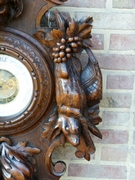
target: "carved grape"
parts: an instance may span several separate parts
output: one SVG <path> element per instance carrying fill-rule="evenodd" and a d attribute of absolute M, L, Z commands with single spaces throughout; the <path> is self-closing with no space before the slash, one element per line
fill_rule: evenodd
<path fill-rule="evenodd" d="M 72 54 L 73 53 L 77 53 L 79 51 L 79 47 L 83 46 L 82 45 L 81 38 L 80 38 L 76 36 L 74 37 L 69 37 L 68 39 L 62 38 L 59 43 L 58 41 L 56 44 L 58 46 L 54 47 L 53 46 L 53 51 L 52 56 L 54 60 L 55 63 L 67 62 L 65 61 L 70 58 L 71 58 Z"/>

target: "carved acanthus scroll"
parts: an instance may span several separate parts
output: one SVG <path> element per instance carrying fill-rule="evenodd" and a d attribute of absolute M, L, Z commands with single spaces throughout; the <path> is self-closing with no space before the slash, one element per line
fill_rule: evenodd
<path fill-rule="evenodd" d="M 50 142 L 50 147 L 47 152 L 46 159 L 47 166 L 51 173 L 57 176 L 61 176 L 65 169 L 63 166 L 63 171 L 58 174 L 55 170 L 56 164 L 51 164 L 51 155 L 54 149 L 60 144 L 65 144 L 67 139 L 71 144 L 77 148 L 75 155 L 79 158 L 83 157 L 88 160 L 90 160 L 90 154 L 95 151 L 95 147 L 91 137 L 91 133 L 100 138 L 102 138 L 102 136 L 96 125 L 102 121 L 98 114 L 99 112 L 99 103 L 102 96 L 102 77 L 100 69 L 98 63 L 93 54 L 90 48 L 91 44 L 90 38 L 91 38 L 92 21 L 93 21 L 91 17 L 86 18 L 82 18 L 80 21 L 76 21 L 70 18 L 66 19 L 64 17 L 57 9 L 54 13 L 57 28 L 47 28 L 42 29 L 35 33 L 35 37 L 43 44 L 48 48 L 54 63 L 54 75 L 55 81 L 56 103 L 57 107 L 54 112 L 50 117 L 48 123 L 45 123 L 44 128 L 45 129 L 42 135 L 43 138 L 47 138 Z M 84 69 L 82 68 L 81 62 L 77 55 L 83 51 L 84 49 L 88 56 L 88 62 Z"/>
<path fill-rule="evenodd" d="M 1 137 L 0 140 L 0 159 L 2 174 L 4 180 L 25 180 L 34 179 L 34 171 L 35 171 L 34 167 L 35 161 L 33 157 L 33 155 L 37 154 L 41 151 L 37 148 L 27 147 L 27 143 L 25 142 L 20 142 L 15 146 L 11 146 L 11 142 L 8 138 L 4 137 Z M 1 177 L 0 177 L 1 180 L 3 178 Z"/>

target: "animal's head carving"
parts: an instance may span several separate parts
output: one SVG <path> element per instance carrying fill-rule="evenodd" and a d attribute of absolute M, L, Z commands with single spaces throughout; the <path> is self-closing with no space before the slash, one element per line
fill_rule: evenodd
<path fill-rule="evenodd" d="M 12 19 L 16 18 L 22 13 L 23 7 L 23 1 L 21 0 L 0 0 L 0 26 L 5 25 L 11 21 Z"/>

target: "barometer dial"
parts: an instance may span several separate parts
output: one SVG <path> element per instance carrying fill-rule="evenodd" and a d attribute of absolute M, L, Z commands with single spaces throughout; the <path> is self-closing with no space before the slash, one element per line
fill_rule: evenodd
<path fill-rule="evenodd" d="M 32 78 L 28 70 L 22 62 L 21 62 L 17 59 L 8 55 L 0 54 L 0 117 L 6 117 L 16 115 L 19 113 L 20 113 L 26 109 L 30 103 L 33 95 L 33 83 Z"/>
<path fill-rule="evenodd" d="M 18 83 L 17 79 L 13 74 L 8 71 L 1 69 L 0 70 L 0 104 L 3 104 L 8 103 L 12 101 L 13 101 L 16 96 L 18 92 L 19 86 L 18 88 Z"/>
<path fill-rule="evenodd" d="M 10 28 L 4 28 L 4 31 L 0 29 L 0 136 L 6 135 L 13 135 L 27 132 L 31 129 L 35 128 L 40 122 L 44 121 L 48 114 L 51 110 L 52 104 L 54 103 L 53 98 L 54 93 L 53 80 L 53 68 L 51 60 L 49 55 L 45 48 L 34 38 L 25 33 L 21 31 Z"/>

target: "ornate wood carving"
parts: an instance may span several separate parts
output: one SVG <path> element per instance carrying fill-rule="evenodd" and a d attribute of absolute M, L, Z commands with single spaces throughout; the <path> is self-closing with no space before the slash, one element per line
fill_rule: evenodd
<path fill-rule="evenodd" d="M 11 142 L 8 138 L 2 137 L 0 139 L 0 160 L 2 173 L 2 177 L 0 177 L 0 179 L 4 178 L 4 180 L 23 180 L 36 179 L 36 176 L 34 179 L 34 173 L 35 169 L 34 164 L 36 163 L 33 157 L 33 155 L 37 154 L 41 151 L 38 148 L 30 147 L 27 146 L 27 142 L 20 142 L 15 146 L 11 146 Z"/>
<path fill-rule="evenodd" d="M 57 5 L 62 5 L 64 1 L 65 2 L 68 0 L 44 0 L 45 4 L 46 3 L 39 12 L 36 18 L 36 27 L 37 29 L 40 28 L 41 19 L 46 12 L 53 7 Z"/>
<path fill-rule="evenodd" d="M 10 28 L 9 28 L 2 30 L 1 28 L 0 35 L 0 53 L 3 54 L 7 54 L 13 57 L 14 57 L 24 64 L 27 68 L 31 75 L 34 87 L 34 90 L 32 100 L 30 104 L 25 111 L 18 115 L 11 117 L 0 117 L 0 135 L 8 135 L 12 134 L 19 133 L 22 131 L 26 130 L 35 124 L 44 116 L 46 112 L 48 107 L 52 100 L 51 100 L 53 92 L 53 83 L 51 74 L 50 69 L 48 65 L 47 60 L 48 55 L 47 55 L 46 51 L 44 51 L 41 56 L 39 49 L 34 46 L 34 42 L 35 40 L 31 37 L 25 34 L 21 34 L 24 37 L 20 37 L 20 33 L 20 31 L 16 31 L 16 34 L 11 31 L 15 31 L 14 30 Z M 17 127 L 16 131 L 13 130 Z M 37 45 L 37 40 L 36 43 Z"/>
<path fill-rule="evenodd" d="M 47 138 L 50 142 L 50 146 L 47 152 L 46 157 L 46 163 L 50 172 L 56 176 L 60 176 L 64 173 L 65 169 L 65 164 L 62 162 L 59 163 L 62 165 L 62 172 L 57 172 L 56 167 L 59 162 L 54 165 L 51 161 L 51 154 L 57 145 L 61 144 L 64 146 L 67 139 L 73 146 L 77 148 L 75 155 L 79 158 L 84 158 L 90 161 L 90 154 L 95 151 L 95 147 L 91 137 L 91 133 L 100 138 L 102 138 L 102 136 L 96 125 L 101 122 L 101 118 L 98 116 L 99 110 L 99 102 L 102 96 L 102 77 L 100 69 L 98 63 L 90 49 L 91 44 L 90 37 L 91 39 L 92 19 L 91 17 L 86 18 L 82 18 L 80 21 L 76 21 L 70 18 L 66 19 L 64 17 L 57 9 L 54 13 L 50 13 L 56 23 L 57 27 L 56 28 L 52 27 L 42 29 L 35 33 L 35 37 L 40 40 L 41 43 L 48 47 L 54 64 L 55 91 L 56 95 L 56 108 L 54 114 L 51 115 L 47 123 L 45 123 L 44 128 L 45 129 L 42 134 L 42 138 Z M 80 60 L 77 55 L 77 54 L 82 52 L 84 49 L 88 55 L 88 63 L 83 70 Z"/>
<path fill-rule="evenodd" d="M 0 158 L 2 173 L 0 178 L 6 180 L 40 180 L 45 179 L 49 180 L 53 179 L 58 180 L 64 173 L 66 169 L 66 163 L 59 161 L 53 164 L 51 157 L 55 148 L 61 144 L 64 146 L 67 141 L 77 148 L 75 155 L 79 158 L 84 158 L 89 161 L 90 159 L 90 154 L 95 152 L 95 146 L 91 136 L 92 134 L 102 139 L 102 135 L 96 126 L 102 121 L 99 115 L 99 103 L 102 96 L 102 75 L 98 63 L 91 50 L 91 41 L 92 17 L 83 18 L 77 21 L 71 18 L 69 14 L 60 13 L 57 9 L 55 12 L 48 10 L 56 5 L 60 5 L 67 0 L 45 0 L 41 1 L 35 0 L 35 3 L 25 0 L 0 0 L 0 26 L 3 26 L 21 14 L 24 6 L 28 10 L 25 15 L 20 17 L 20 23 L 13 21 L 9 24 L 17 29 L 7 28 L 0 28 L 0 54 L 12 56 L 18 61 L 25 65 L 32 79 L 33 87 L 33 94 L 31 102 L 24 111 L 16 115 L 4 118 L 0 116 L 0 136 L 6 135 L 13 139 L 13 146 L 11 146 L 11 141 L 5 137 L 0 137 Z M 88 58 L 88 62 L 84 68 L 82 68 L 82 63 L 80 59 L 80 55 L 82 51 L 86 51 Z M 34 158 L 38 160 L 38 177 L 34 175 L 33 154 L 39 154 Z M 28 147 L 26 146 L 25 139 L 34 144 L 41 149 Z M 32 4 L 32 9 L 36 8 L 37 17 L 34 12 L 29 19 L 28 17 L 29 9 Z M 34 38 L 30 36 L 36 27 L 38 29 Z M 30 22 L 29 28 L 25 27 Z M 27 19 L 23 24 L 23 18 Z M 36 3 L 38 8 L 33 7 Z M 44 163 L 43 156 L 45 156 L 45 165 Z M 44 26 L 40 27 L 43 22 Z M 28 8 L 26 6 L 28 2 Z"/>
<path fill-rule="evenodd" d="M 9 23 L 12 19 L 16 18 L 22 13 L 23 7 L 23 1 L 21 0 L 0 0 L 0 26 L 3 25 L 5 25 Z"/>

